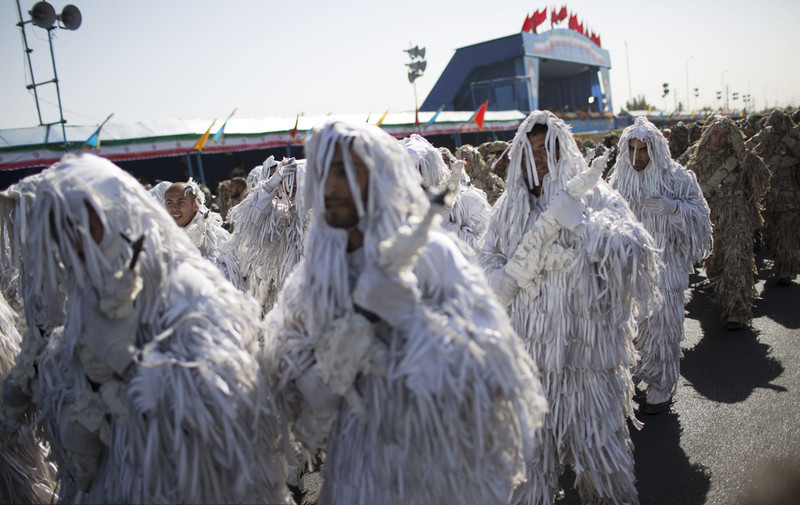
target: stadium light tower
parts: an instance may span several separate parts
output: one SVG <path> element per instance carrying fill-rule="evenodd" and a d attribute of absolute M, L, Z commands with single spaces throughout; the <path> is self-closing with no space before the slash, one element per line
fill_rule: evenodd
<path fill-rule="evenodd" d="M 427 63 L 425 59 L 425 47 L 414 46 L 413 48 L 405 49 L 404 52 L 407 52 L 412 62 L 405 64 L 409 67 L 408 76 L 409 82 L 412 83 L 414 90 L 415 112 L 415 121 L 417 128 L 417 133 L 420 134 L 420 129 L 418 119 L 418 105 L 416 85 L 415 80 L 422 76 L 426 68 Z"/>
<path fill-rule="evenodd" d="M 76 6 L 69 4 L 65 6 L 60 14 L 56 14 L 54 7 L 45 1 L 36 2 L 28 13 L 32 18 L 24 22 L 22 11 L 19 0 L 16 1 L 19 20 L 17 24 L 21 29 L 24 48 L 27 58 L 31 81 L 26 87 L 33 90 L 39 121 L 39 125 L 48 127 L 57 124 L 61 124 L 65 152 L 69 148 L 66 136 L 60 92 L 59 81 L 57 74 L 52 39 L 52 30 L 59 28 L 76 31 L 80 26 L 82 21 L 80 10 Z M 25 29 L 27 22 L 47 31 L 53 72 L 53 79 L 37 83 L 34 77 L 30 54 L 34 51 L 28 45 Z M 43 123 L 37 88 L 46 84 L 55 84 L 60 118 L 58 122 Z"/>

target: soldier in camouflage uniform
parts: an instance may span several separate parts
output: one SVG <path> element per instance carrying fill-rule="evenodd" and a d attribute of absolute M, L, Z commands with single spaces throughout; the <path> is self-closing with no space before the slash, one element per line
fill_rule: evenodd
<path fill-rule="evenodd" d="M 754 282 L 755 264 L 753 248 L 754 231 L 762 226 L 760 202 L 769 185 L 769 171 L 761 158 L 746 149 L 739 129 L 735 122 L 728 117 L 714 116 L 707 120 L 705 129 L 686 167 L 695 173 L 708 204 L 713 225 L 713 251 L 705 264 L 706 274 L 715 292 L 714 303 L 720 309 L 727 328 L 732 330 L 741 329 L 752 321 L 752 301 L 756 293 Z"/>
<path fill-rule="evenodd" d="M 767 117 L 764 128 L 745 144 L 764 160 L 771 173 L 770 188 L 764 198 L 764 210 L 763 215 L 765 223 L 763 238 L 767 252 L 774 261 L 774 272 L 777 276 L 781 285 L 788 285 L 800 270 L 800 134 L 788 114 L 776 109 Z"/>

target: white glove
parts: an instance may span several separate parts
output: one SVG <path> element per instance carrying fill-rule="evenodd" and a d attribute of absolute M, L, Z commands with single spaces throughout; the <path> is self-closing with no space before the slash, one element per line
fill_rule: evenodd
<path fill-rule="evenodd" d="M 495 290 L 496 294 L 503 300 L 513 300 L 520 288 L 516 278 L 508 273 L 504 268 L 491 276 L 492 286 Z"/>
<path fill-rule="evenodd" d="M 552 198 L 548 209 L 559 224 L 573 232 L 584 219 L 584 213 L 586 206 L 582 200 L 576 199 L 570 195 L 563 189 L 559 189 Z"/>
<path fill-rule="evenodd" d="M 307 369 L 300 377 L 295 380 L 295 385 L 302 395 L 305 402 L 313 409 L 319 411 L 332 411 L 338 409 L 341 402 L 341 396 L 334 393 L 328 385 L 323 382 L 317 373 L 314 366 Z"/>
<path fill-rule="evenodd" d="M 612 151 L 611 149 L 604 149 L 603 154 L 592 160 L 591 165 L 592 169 L 600 169 L 601 171 L 605 168 Z"/>
<path fill-rule="evenodd" d="M 275 173 L 266 181 L 265 185 L 270 191 L 274 191 L 285 177 L 291 174 L 295 174 L 297 170 L 297 163 L 295 158 L 289 158 L 281 161 L 281 162 L 277 167 Z"/>
<path fill-rule="evenodd" d="M 133 302 L 142 288 L 142 281 L 135 269 L 124 268 L 123 270 L 116 272 L 109 278 L 105 282 L 99 294 L 99 309 L 110 318 L 115 319 L 119 319 L 127 317 L 133 310 Z"/>
<path fill-rule="evenodd" d="M 375 266 L 368 266 L 359 276 L 353 295 L 355 305 L 378 316 L 392 326 L 398 326 L 406 317 L 412 313 L 419 297 L 413 283 L 409 280 L 405 280 L 396 275 L 387 274 Z"/>
<path fill-rule="evenodd" d="M 118 375 L 123 376 L 128 367 L 134 362 L 137 351 L 135 344 L 138 325 L 138 312 L 133 310 L 126 316 L 120 319 L 110 319 L 99 306 L 90 307 L 84 330 L 83 339 L 87 348 Z"/>
<path fill-rule="evenodd" d="M 677 212 L 679 205 L 678 201 L 673 200 L 663 197 L 656 197 L 644 201 L 643 206 L 645 209 L 654 214 L 660 214 L 669 215 Z"/>

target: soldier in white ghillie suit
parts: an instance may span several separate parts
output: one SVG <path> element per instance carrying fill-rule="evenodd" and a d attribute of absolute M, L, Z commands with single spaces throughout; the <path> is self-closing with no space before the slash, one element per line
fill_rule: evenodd
<path fill-rule="evenodd" d="M 632 368 L 638 360 L 634 345 L 636 315 L 647 315 L 658 302 L 657 280 L 660 264 L 654 241 L 632 213 L 623 199 L 599 178 L 606 160 L 600 156 L 589 169 L 566 124 L 548 111 L 533 111 L 520 126 L 511 145 L 506 190 L 493 208 L 493 214 L 480 256 L 490 284 L 509 308 L 512 324 L 537 364 L 550 410 L 545 416 L 543 428 L 536 433 L 536 455 L 529 463 L 528 484 L 515 496 L 518 504 L 551 504 L 558 489 L 558 477 L 565 463 L 575 467 L 576 483 L 584 502 L 638 503 L 631 441 L 625 419 L 634 419 Z"/>
<path fill-rule="evenodd" d="M 59 494 L 62 502 L 151 503 L 291 503 L 285 483 L 286 461 L 278 450 L 282 442 L 281 425 L 275 415 L 274 401 L 254 358 L 259 330 L 258 307 L 250 297 L 234 288 L 197 250 L 170 217 L 135 179 L 105 159 L 86 154 L 78 157 L 68 156 L 48 170 L 39 183 L 21 253 L 31 286 L 45 301 L 61 288 L 68 292 L 63 328 L 52 335 L 30 374 L 38 385 L 32 400 L 58 466 Z M 26 362 L 25 344 L 14 368 Z M 4 388 L 23 389 L 7 379 Z"/>
<path fill-rule="evenodd" d="M 326 453 L 319 504 L 375 505 L 456 503 L 481 505 L 507 503 L 513 489 L 525 480 L 525 461 L 531 452 L 531 439 L 546 407 L 533 365 L 479 270 L 462 255 L 453 240 L 439 229 L 441 203 L 431 208 L 412 160 L 399 142 L 375 126 L 329 122 L 315 128 L 306 143 L 307 166 L 304 199 L 314 210 L 305 253 L 267 318 L 266 342 L 277 339 L 279 354 L 265 359 L 278 359 L 280 373 L 275 379 L 294 435 L 310 453 L 323 448 Z"/>
<path fill-rule="evenodd" d="M 245 199 L 229 212 L 227 220 L 235 226 L 228 245 L 230 252 L 236 259 L 245 284 L 245 290 L 257 299 L 264 315 L 271 309 L 285 280 L 292 271 L 302 255 L 307 218 L 300 213 L 296 194 L 305 165 L 305 161 L 286 158 L 276 165 L 270 157 L 258 172 L 260 179 Z"/>
<path fill-rule="evenodd" d="M 197 183 L 191 179 L 187 182 L 176 182 L 169 186 L 164 193 L 164 204 L 168 212 L 179 226 L 184 229 L 194 245 L 200 250 L 202 256 L 215 264 L 230 282 L 240 290 L 243 286 L 241 275 L 235 259 L 229 250 L 228 243 L 231 234 L 223 228 L 223 221 L 219 213 L 213 212 L 205 206 L 205 195 L 200 189 Z"/>
<path fill-rule="evenodd" d="M 487 226 L 491 209 L 483 192 L 474 187 L 460 184 L 461 170 L 453 170 L 446 166 L 440 151 L 424 138 L 415 134 L 402 141 L 422 176 L 423 184 L 431 190 L 440 191 L 450 184 L 458 188 L 449 207 L 449 217 L 441 224 L 445 229 L 450 231 L 474 251 Z M 456 167 L 461 168 L 464 162 L 457 162 Z"/>
<path fill-rule="evenodd" d="M 637 367 L 634 375 L 648 384 L 646 400 L 639 408 L 640 413 L 657 414 L 668 409 L 679 378 L 681 345 L 684 335 L 684 315 L 685 293 L 695 262 L 702 261 L 711 251 L 711 225 L 708 206 L 694 174 L 672 160 L 668 143 L 659 130 L 645 118 L 639 118 L 623 131 L 619 143 L 619 155 L 609 185 L 618 191 L 627 201 L 632 211 L 656 241 L 665 269 L 662 273 L 660 287 L 665 305 L 640 324 L 635 346 L 645 358 Z"/>
<path fill-rule="evenodd" d="M 28 224 L 39 181 L 48 173 L 47 169 L 40 173 L 24 178 L 0 194 L 0 239 L 3 249 L 3 289 L 20 314 L 24 311 L 25 317 L 17 317 L 13 307 L 0 308 L 0 356 L 0 380 L 4 381 L 0 400 L 0 437 L 4 440 L 0 449 L 0 503 L 44 503 L 58 500 L 55 465 L 45 459 L 49 453 L 49 447 L 35 425 L 37 412 L 31 400 L 38 392 L 35 370 L 51 339 L 59 335 L 64 315 L 64 293 L 57 293 L 46 299 L 30 288 L 30 275 L 22 261 L 22 244 L 29 234 Z"/>
<path fill-rule="evenodd" d="M 48 456 L 48 449 L 32 429 L 33 416 L 28 412 L 29 398 L 10 380 L 6 386 L 5 381 L 20 350 L 21 339 L 16 327 L 15 319 L 16 315 L 0 293 L 0 383 L 4 384 L 0 398 L 0 503 L 48 503 L 59 498 L 55 491 L 55 467 L 44 459 Z M 16 422 L 4 423 L 7 417 L 14 417 Z"/>

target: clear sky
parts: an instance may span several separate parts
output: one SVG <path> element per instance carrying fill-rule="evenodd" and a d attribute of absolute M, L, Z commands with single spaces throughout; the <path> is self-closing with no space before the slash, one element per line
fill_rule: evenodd
<path fill-rule="evenodd" d="M 662 83 L 670 82 L 667 110 L 674 109 L 676 100 L 685 103 L 688 89 L 699 88 L 698 105 L 717 106 L 716 91 L 727 85 L 731 93 L 750 94 L 758 108 L 800 103 L 800 2 L 793 0 L 727 0 L 614 1 L 578 0 L 555 4 L 527 0 L 385 1 L 161 0 L 70 0 L 82 11 L 83 25 L 76 31 L 54 30 L 54 47 L 64 115 L 69 124 L 96 125 L 113 112 L 113 123 L 126 123 L 154 119 L 223 119 L 236 107 L 236 118 L 359 113 L 377 118 L 388 109 L 395 112 L 414 110 L 414 89 L 407 79 L 408 56 L 403 50 L 415 45 L 426 47 L 427 70 L 417 81 L 418 103 L 422 103 L 457 48 L 519 32 L 526 16 L 539 8 L 564 5 L 598 35 L 611 57 L 611 88 L 615 114 L 633 96 L 644 95 L 651 104 L 663 108 Z M 39 125 L 33 94 L 25 88 L 29 80 L 15 0 L 2 0 L 0 7 L 0 129 Z M 37 83 L 53 78 L 46 31 L 28 24 L 26 28 Z M 59 120 L 54 85 L 39 87 L 43 123 Z M 19 0 L 25 20 L 35 1 Z M 59 13 L 67 0 L 49 0 Z M 688 109 L 696 107 L 692 92 Z M 549 18 L 539 30 L 549 28 Z"/>

